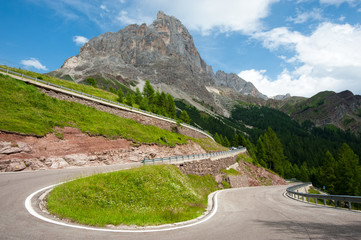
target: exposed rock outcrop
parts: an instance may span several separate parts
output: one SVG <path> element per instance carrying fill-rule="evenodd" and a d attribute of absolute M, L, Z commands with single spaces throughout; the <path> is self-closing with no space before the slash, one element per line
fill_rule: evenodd
<path fill-rule="evenodd" d="M 190 142 L 186 145 L 178 145 L 175 147 L 169 147 L 154 145 L 142 145 L 136 146 L 130 141 L 123 139 L 110 140 L 103 137 L 97 137 L 86 135 L 76 128 L 65 127 L 62 131 L 63 138 L 59 139 L 56 135 L 52 133 L 40 138 L 0 132 L 0 172 L 7 172 L 27 170 L 53 169 L 82 166 L 91 166 L 117 164 L 132 162 L 139 162 L 146 157 L 151 158 L 175 156 L 181 155 L 205 153 L 204 149 L 194 142 Z"/>
<path fill-rule="evenodd" d="M 211 159 L 191 162 L 187 162 L 177 165 L 180 170 L 185 174 L 191 174 L 203 176 L 208 174 L 212 175 L 222 188 L 222 182 L 227 182 L 230 186 L 235 188 L 240 187 L 256 186 L 269 185 L 283 185 L 287 183 L 283 178 L 261 167 L 256 166 L 248 162 L 242 161 L 236 162 L 236 157 L 230 157 L 212 161 Z M 220 170 L 232 168 L 237 171 L 240 175 L 227 175 Z"/>
<path fill-rule="evenodd" d="M 259 92 L 251 82 L 248 82 L 241 78 L 237 75 L 234 73 L 230 73 L 228 74 L 222 71 L 217 71 L 215 79 L 216 83 L 217 86 L 226 87 L 232 88 L 242 95 L 249 95 L 255 97 L 261 98 L 267 100 L 268 98 L 267 96 Z"/>
<path fill-rule="evenodd" d="M 172 91 L 180 95 L 185 94 L 199 102 L 205 102 L 220 112 L 223 107 L 216 103 L 212 95 L 207 91 L 206 86 L 226 86 L 234 89 L 240 93 L 265 98 L 252 84 L 245 81 L 234 74 L 227 74 L 220 72 L 215 75 L 211 66 L 207 65 L 200 55 L 188 30 L 178 19 L 159 12 L 155 21 L 150 25 L 131 25 L 115 33 L 109 32 L 93 38 L 81 48 L 79 54 L 66 60 L 62 67 L 50 74 L 62 77 L 69 76 L 77 82 L 91 76 L 101 76 L 108 79 L 119 81 L 123 83 L 136 81 L 140 84 L 147 79 L 157 86 L 161 84 L 165 84 L 172 87 Z"/>

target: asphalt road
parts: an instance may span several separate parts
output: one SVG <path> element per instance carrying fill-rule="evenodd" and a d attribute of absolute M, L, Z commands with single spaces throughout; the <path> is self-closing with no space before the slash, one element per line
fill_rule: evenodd
<path fill-rule="evenodd" d="M 135 239 L 154 239 L 158 240 L 165 239 L 177 240 L 194 239 L 220 240 L 231 239 L 361 239 L 361 214 L 338 209 L 321 207 L 303 203 L 284 197 L 283 193 L 287 186 L 258 187 L 234 189 L 223 191 L 218 194 L 218 209 L 214 216 L 207 221 L 197 225 L 181 229 L 159 232 L 135 233 L 122 233 L 102 232 L 65 227 L 45 222 L 29 214 L 25 207 L 25 199 L 32 193 L 47 186 L 94 172 L 99 172 L 117 168 L 121 169 L 129 167 L 129 165 L 96 168 L 84 168 L 15 173 L 0 173 L 0 239 Z"/>

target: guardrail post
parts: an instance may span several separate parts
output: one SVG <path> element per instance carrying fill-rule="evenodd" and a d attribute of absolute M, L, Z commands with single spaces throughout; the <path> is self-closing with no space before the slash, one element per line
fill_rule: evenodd
<path fill-rule="evenodd" d="M 326 206 L 326 199 L 324 199 L 324 206 Z"/>
<path fill-rule="evenodd" d="M 351 201 L 347 202 L 349 203 L 349 210 L 353 210 L 352 209 Z"/>
<path fill-rule="evenodd" d="M 337 208 L 337 200 L 335 200 L 335 208 Z"/>
<path fill-rule="evenodd" d="M 308 203 L 310 203 L 310 197 L 307 197 Z"/>
<path fill-rule="evenodd" d="M 315 199 L 315 205 L 317 205 L 317 203 L 318 199 L 316 197 Z"/>

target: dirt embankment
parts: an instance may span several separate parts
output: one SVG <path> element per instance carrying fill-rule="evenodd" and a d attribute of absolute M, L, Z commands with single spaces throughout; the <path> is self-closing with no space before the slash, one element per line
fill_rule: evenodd
<path fill-rule="evenodd" d="M 240 175 L 234 176 L 229 176 L 230 185 L 233 187 L 261 186 L 282 185 L 286 185 L 287 183 L 283 178 L 276 174 L 271 172 L 266 169 L 262 167 L 257 166 L 251 163 L 243 161 L 240 161 L 238 165 L 235 169 L 240 173 Z"/>
<path fill-rule="evenodd" d="M 210 159 L 199 161 L 190 162 L 184 163 L 177 165 L 180 170 L 185 174 L 191 174 L 203 176 L 209 174 L 213 176 L 218 183 L 220 187 L 224 187 L 223 182 L 227 182 L 232 188 L 255 186 L 283 185 L 288 184 L 285 180 L 277 174 L 273 173 L 262 167 L 257 166 L 251 163 L 240 160 L 237 164 L 236 158 L 238 157 L 229 157 L 213 161 Z M 238 172 L 238 174 L 231 174 L 229 175 L 221 169 L 229 169 L 232 168 Z"/>
<path fill-rule="evenodd" d="M 178 145 L 175 147 L 169 147 L 154 145 L 136 145 L 132 142 L 124 139 L 118 139 L 112 140 L 97 136 L 90 136 L 75 128 L 65 127 L 60 134 L 51 133 L 42 138 L 38 138 L 31 136 L 25 136 L 0 132 L 0 171 L 15 171 L 63 168 L 77 166 L 91 166 L 116 164 L 142 161 L 145 157 L 150 158 L 205 153 L 204 149 L 194 142 L 190 142 L 186 145 Z"/>

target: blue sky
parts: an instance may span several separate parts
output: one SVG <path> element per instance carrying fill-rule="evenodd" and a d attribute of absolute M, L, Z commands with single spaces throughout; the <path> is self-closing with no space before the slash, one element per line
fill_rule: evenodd
<path fill-rule="evenodd" d="M 151 23 L 159 10 L 176 17 L 188 28 L 203 59 L 212 66 L 214 71 L 221 70 L 238 74 L 247 81 L 251 81 L 261 92 L 269 96 L 289 93 L 294 96 L 304 96 L 309 97 L 321 91 L 328 90 L 339 92 L 347 89 L 357 94 L 361 94 L 361 0 L 187 0 L 13 0 L 9 1 L 1 0 L 0 5 L 0 20 L 2 24 L 0 31 L 0 64 L 24 68 L 43 73 L 58 69 L 67 58 L 78 54 L 80 47 L 89 39 L 109 31 L 115 32 L 130 24 Z"/>

